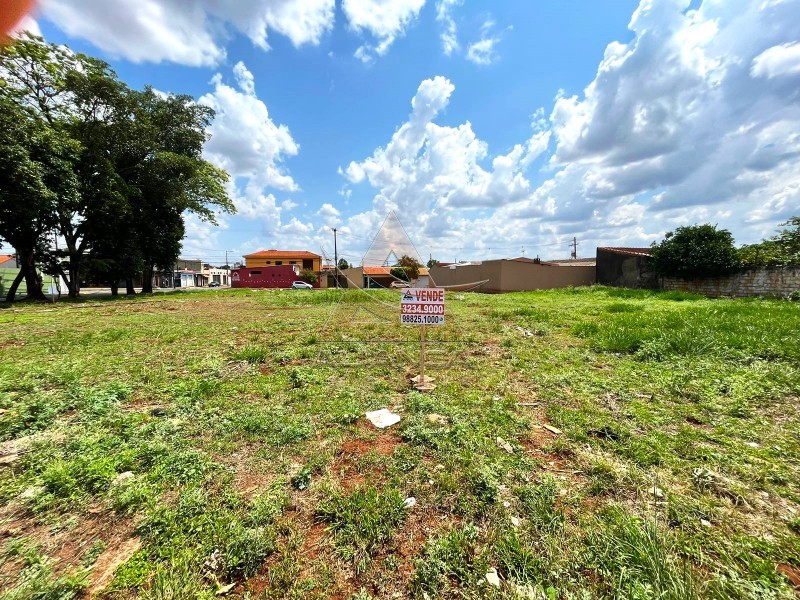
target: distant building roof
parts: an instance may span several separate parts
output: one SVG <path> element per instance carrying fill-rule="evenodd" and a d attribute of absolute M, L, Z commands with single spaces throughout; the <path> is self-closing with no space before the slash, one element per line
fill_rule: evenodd
<path fill-rule="evenodd" d="M 598 247 L 597 250 L 607 251 L 634 256 L 649 256 L 652 251 L 652 247 Z"/>
<path fill-rule="evenodd" d="M 590 258 L 562 259 L 556 260 L 542 261 L 542 264 L 546 265 L 557 266 L 596 266 L 596 258 L 592 257 Z"/>
<path fill-rule="evenodd" d="M 359 268 L 363 269 L 363 275 L 372 276 L 390 276 L 391 272 L 391 267 L 373 267 L 365 266 Z M 425 267 L 419 267 L 419 276 L 425 276 L 429 275 L 429 270 Z"/>
<path fill-rule="evenodd" d="M 309 258 L 307 259 L 321 258 L 320 255 L 305 251 L 279 250 L 273 249 L 269 249 L 246 255 L 244 255 L 244 258 L 272 258 L 276 259 L 289 258 Z"/>

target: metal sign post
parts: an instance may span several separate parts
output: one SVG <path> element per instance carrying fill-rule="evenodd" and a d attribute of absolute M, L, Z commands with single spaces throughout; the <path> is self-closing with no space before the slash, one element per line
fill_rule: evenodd
<path fill-rule="evenodd" d="M 415 389 L 422 391 L 428 391 L 434 389 L 433 378 L 425 376 L 426 338 L 426 327 L 430 325 L 437 326 L 444 325 L 445 319 L 445 291 L 441 288 L 404 288 L 401 293 L 401 323 L 409 325 L 420 325 L 420 375 L 412 379 L 415 384 Z"/>

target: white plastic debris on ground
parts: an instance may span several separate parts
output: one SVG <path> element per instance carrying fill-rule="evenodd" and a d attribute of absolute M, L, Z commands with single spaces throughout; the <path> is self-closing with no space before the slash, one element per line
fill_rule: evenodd
<path fill-rule="evenodd" d="M 367 412 L 365 416 L 377 428 L 382 429 L 393 425 L 399 422 L 401 419 L 400 415 L 393 413 L 386 408 L 375 411 Z"/>

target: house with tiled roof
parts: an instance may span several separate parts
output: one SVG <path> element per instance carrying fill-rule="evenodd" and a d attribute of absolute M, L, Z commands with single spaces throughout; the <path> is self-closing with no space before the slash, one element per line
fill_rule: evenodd
<path fill-rule="evenodd" d="M 389 288 L 397 279 L 391 275 L 391 267 L 385 266 L 359 266 L 344 270 L 342 273 L 346 279 L 346 283 L 343 281 L 343 287 L 370 288 Z M 428 278 L 429 274 L 428 269 L 424 267 L 420 267 L 419 272 L 419 278 L 414 283 L 414 287 L 428 287 Z"/>
<path fill-rule="evenodd" d="M 269 249 L 249 254 L 244 256 L 246 268 L 270 267 L 274 266 L 297 265 L 300 271 L 308 270 L 318 274 L 321 270 L 321 255 L 306 251 Z"/>

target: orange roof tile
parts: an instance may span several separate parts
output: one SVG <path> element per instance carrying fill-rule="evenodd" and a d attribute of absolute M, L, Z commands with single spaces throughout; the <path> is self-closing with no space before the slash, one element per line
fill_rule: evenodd
<path fill-rule="evenodd" d="M 279 259 L 286 258 L 307 258 L 311 259 L 318 258 L 322 258 L 318 255 L 307 251 L 292 251 L 271 249 L 261 251 L 246 255 L 244 255 L 244 258 L 275 258 Z"/>
<path fill-rule="evenodd" d="M 652 247 L 598 247 L 597 250 L 602 250 L 625 254 L 632 255 L 645 256 L 649 256 L 652 251 Z"/>

